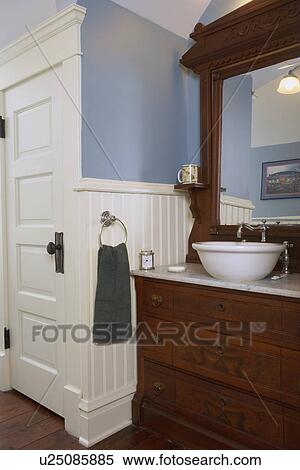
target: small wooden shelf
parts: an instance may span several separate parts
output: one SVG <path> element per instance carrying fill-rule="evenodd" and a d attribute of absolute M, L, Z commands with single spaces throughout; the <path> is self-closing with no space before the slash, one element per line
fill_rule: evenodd
<path fill-rule="evenodd" d="M 178 184 L 174 185 L 174 189 L 177 190 L 201 190 L 206 189 L 210 186 L 208 184 L 202 183 L 193 183 L 189 184 Z"/>

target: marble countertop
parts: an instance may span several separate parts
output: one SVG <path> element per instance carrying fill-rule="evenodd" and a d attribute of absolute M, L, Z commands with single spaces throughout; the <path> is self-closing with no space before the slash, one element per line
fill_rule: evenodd
<path fill-rule="evenodd" d="M 186 271 L 181 273 L 174 273 L 168 272 L 168 266 L 162 266 L 158 267 L 154 270 L 149 271 L 141 270 L 136 270 L 132 272 L 132 276 L 141 276 L 147 278 L 170 281 L 214 287 L 267 294 L 295 298 L 300 298 L 300 273 L 291 274 L 279 280 L 271 280 L 270 277 L 260 281 L 242 282 L 237 282 L 218 280 L 211 277 L 200 264 L 184 264 Z"/>

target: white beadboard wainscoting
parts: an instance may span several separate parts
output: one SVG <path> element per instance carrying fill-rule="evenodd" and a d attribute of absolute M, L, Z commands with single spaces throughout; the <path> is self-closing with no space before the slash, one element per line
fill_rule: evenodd
<path fill-rule="evenodd" d="M 96 284 L 98 240 L 99 232 L 101 227 L 100 218 L 102 212 L 108 210 L 123 221 L 128 231 L 128 251 L 131 270 L 139 267 L 139 251 L 146 249 L 154 249 L 156 266 L 184 262 L 187 251 L 187 243 L 192 224 L 192 219 L 189 208 L 189 198 L 185 195 L 174 191 L 170 185 L 144 186 L 145 192 L 141 183 L 137 187 L 127 186 L 128 192 L 121 193 L 114 189 L 110 192 L 95 179 L 91 188 L 89 184 L 77 188 L 82 222 L 81 235 L 81 256 L 84 282 L 83 291 L 89 292 L 82 300 L 82 308 L 88 311 L 88 322 L 92 327 Z M 134 344 L 114 345 L 106 346 L 89 344 L 83 346 L 83 362 L 82 366 L 85 370 L 85 382 L 88 384 L 83 392 L 83 397 L 80 404 L 80 440 L 84 445 L 89 446 L 121 429 L 131 423 L 131 402 L 136 386 L 136 352 Z M 103 240 L 105 244 L 116 245 L 124 240 L 124 232 L 120 223 L 116 222 L 111 226 L 103 229 Z M 136 324 L 136 310 L 134 284 L 132 279 L 132 323 Z M 160 186 L 162 194 L 158 194 Z"/>
<path fill-rule="evenodd" d="M 262 222 L 262 220 L 266 220 L 267 223 L 271 224 L 275 224 L 280 222 L 280 225 L 296 225 L 300 224 L 300 216 L 291 216 L 269 217 L 253 217 L 253 215 L 255 208 L 251 200 L 243 199 L 231 196 L 225 194 L 221 194 L 220 201 L 220 215 L 221 225 L 236 225 L 242 222 L 249 223 L 258 224 Z"/>
<path fill-rule="evenodd" d="M 253 204 L 250 200 L 244 199 L 239 198 L 223 194 L 221 194 L 220 201 L 220 221 L 221 225 L 236 225 L 242 222 L 251 223 L 252 221 L 252 215 L 255 208 Z"/>

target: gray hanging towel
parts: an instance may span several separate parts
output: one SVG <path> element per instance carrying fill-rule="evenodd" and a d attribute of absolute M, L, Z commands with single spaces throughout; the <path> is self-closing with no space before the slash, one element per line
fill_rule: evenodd
<path fill-rule="evenodd" d="M 93 343 L 106 344 L 125 342 L 132 336 L 131 313 L 130 273 L 127 249 L 126 245 L 123 243 L 114 247 L 105 245 L 100 247 L 98 254 L 98 275 L 95 304 L 93 334 Z"/>

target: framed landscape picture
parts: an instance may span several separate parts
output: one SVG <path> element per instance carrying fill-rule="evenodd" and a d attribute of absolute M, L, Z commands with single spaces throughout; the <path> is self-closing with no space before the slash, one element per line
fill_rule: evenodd
<path fill-rule="evenodd" d="M 275 199 L 296 198 L 300 198 L 300 157 L 299 159 L 285 160 L 273 162 L 264 162 L 262 165 L 262 175 L 261 198 L 262 200 Z"/>

